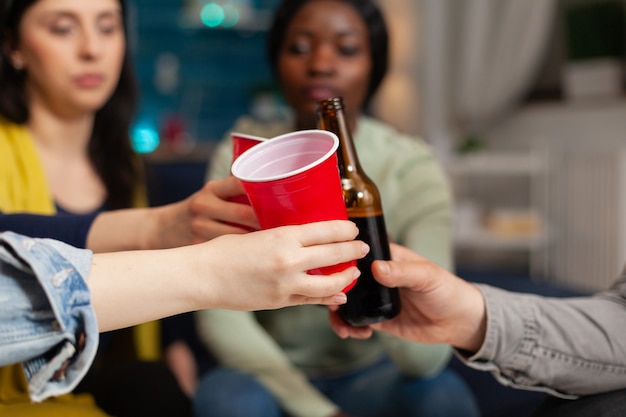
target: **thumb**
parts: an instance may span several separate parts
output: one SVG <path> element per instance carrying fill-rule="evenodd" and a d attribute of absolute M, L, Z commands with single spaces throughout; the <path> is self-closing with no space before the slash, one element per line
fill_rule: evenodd
<path fill-rule="evenodd" d="M 395 284 L 394 274 L 392 273 L 393 261 L 375 260 L 371 266 L 373 275 L 378 282 L 385 286 L 392 288 L 397 286 L 396 282 Z"/>
<path fill-rule="evenodd" d="M 372 267 L 373 274 L 377 281 L 386 286 L 391 288 L 398 287 L 403 287 L 420 292 L 429 289 L 436 280 L 438 276 L 439 269 L 433 264 L 421 257 L 419 260 L 415 259 L 410 261 L 384 261 L 378 260 L 373 262 Z"/>

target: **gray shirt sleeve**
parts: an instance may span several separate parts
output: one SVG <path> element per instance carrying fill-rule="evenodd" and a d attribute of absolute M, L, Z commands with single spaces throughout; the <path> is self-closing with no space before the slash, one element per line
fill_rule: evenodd
<path fill-rule="evenodd" d="M 622 275 L 610 290 L 589 297 L 551 298 L 528 294 L 516 294 L 485 285 L 478 285 L 486 301 L 487 315 L 487 329 L 485 341 L 477 353 L 469 357 L 457 352 L 463 361 L 471 367 L 492 372 L 498 381 L 505 385 L 531 390 L 545 391 L 557 396 L 568 398 L 605 392 L 626 387 L 626 332 L 624 328 L 626 321 L 626 275 Z"/>

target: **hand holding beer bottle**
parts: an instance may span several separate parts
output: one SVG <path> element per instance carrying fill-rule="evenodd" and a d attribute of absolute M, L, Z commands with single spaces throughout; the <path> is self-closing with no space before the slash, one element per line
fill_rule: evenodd
<path fill-rule="evenodd" d="M 349 219 L 357 225 L 359 232 L 357 239 L 364 241 L 370 246 L 370 253 L 356 263 L 362 274 L 355 285 L 348 293 L 348 301 L 339 310 L 340 317 L 347 323 L 353 326 L 363 326 L 387 320 L 396 316 L 400 310 L 400 301 L 397 289 L 384 287 L 376 281 L 371 272 L 371 265 L 374 260 L 390 260 L 391 258 L 380 195 L 377 187 L 361 168 L 344 112 L 344 106 L 342 97 L 336 97 L 319 102 L 319 128 L 334 132 L 338 137 L 340 142 L 337 154 L 343 192 Z"/>

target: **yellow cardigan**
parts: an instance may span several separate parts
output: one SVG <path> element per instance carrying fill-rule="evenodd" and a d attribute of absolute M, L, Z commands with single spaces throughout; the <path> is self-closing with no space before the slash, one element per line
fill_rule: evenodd
<path fill-rule="evenodd" d="M 25 127 L 0 120 L 0 212 L 7 214 L 21 212 L 48 215 L 56 214 L 56 210 L 41 161 L 30 135 Z M 23 416 L 61 416 L 100 417 L 106 415 L 96 407 L 92 398 L 88 395 L 74 395 L 70 394 L 51 399 L 38 404 L 31 404 L 28 395 L 27 383 L 20 364 L 0 368 L 0 415 Z M 157 359 L 159 355 L 158 321 L 135 327 L 135 340 L 138 358 L 145 360 Z M 144 191 L 137 200 L 137 206 L 145 206 L 146 202 Z"/>
<path fill-rule="evenodd" d="M 54 204 L 43 168 L 32 140 L 25 127 L 0 121 L 0 211 L 6 213 L 25 212 L 41 214 L 54 214 L 56 210 Z"/>

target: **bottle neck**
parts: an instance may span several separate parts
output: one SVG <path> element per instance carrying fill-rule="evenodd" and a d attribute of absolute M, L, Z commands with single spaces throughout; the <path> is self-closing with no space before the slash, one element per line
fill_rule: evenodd
<path fill-rule="evenodd" d="M 339 145 L 337 153 L 339 167 L 340 173 L 342 178 L 347 178 L 362 174 L 362 169 L 356 151 L 345 113 L 342 109 L 327 109 L 322 112 L 320 122 L 321 128 L 335 133 L 339 139 Z"/>

